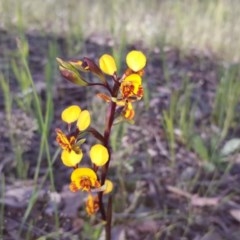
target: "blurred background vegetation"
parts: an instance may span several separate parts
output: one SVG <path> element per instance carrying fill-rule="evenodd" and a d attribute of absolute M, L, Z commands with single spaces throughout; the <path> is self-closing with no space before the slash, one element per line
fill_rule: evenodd
<path fill-rule="evenodd" d="M 48 0 L 44 1 L 40 0 L 0 0 L 0 26 L 9 29 L 16 28 L 29 31 L 37 31 L 43 34 L 48 33 L 54 33 L 63 36 L 69 36 L 78 39 L 85 39 L 90 36 L 99 34 L 111 37 L 116 41 L 125 39 L 128 43 L 136 41 L 141 41 L 152 49 L 160 43 L 168 44 L 182 48 L 187 50 L 192 48 L 196 48 L 200 50 L 213 52 L 227 59 L 235 61 L 239 59 L 240 55 L 240 27 L 239 22 L 240 10 L 238 0 L 183 0 L 179 1 L 167 0 L 144 0 L 140 1 L 132 0 L 118 0 L 114 1 L 110 0 L 78 0 L 64 1 Z"/>

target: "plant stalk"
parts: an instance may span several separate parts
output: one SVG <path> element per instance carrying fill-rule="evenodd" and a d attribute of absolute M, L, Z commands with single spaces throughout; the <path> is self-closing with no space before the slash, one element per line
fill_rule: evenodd
<path fill-rule="evenodd" d="M 116 106 L 117 106 L 115 102 L 111 102 L 108 109 L 106 119 L 106 124 L 104 133 L 103 138 L 104 136 L 103 142 L 104 146 L 108 149 L 109 157 L 109 159 L 107 163 L 103 166 L 101 176 L 101 185 L 103 185 L 106 179 L 108 171 L 110 160 L 111 162 L 111 150 L 109 145 L 109 141 L 114 120 L 114 116 L 116 111 Z M 111 240 L 111 218 L 109 215 L 109 207 L 108 205 L 107 216 L 106 215 L 106 214 L 103 202 L 103 192 L 99 192 L 98 194 L 99 200 L 99 207 L 103 222 L 104 221 L 106 221 L 106 229 L 105 227 L 106 233 L 106 240 Z M 119 83 L 117 82 L 116 81 L 113 87 L 113 91 L 112 97 L 117 97 L 117 95 L 119 88 Z M 111 203 L 110 206 L 112 206 Z"/>

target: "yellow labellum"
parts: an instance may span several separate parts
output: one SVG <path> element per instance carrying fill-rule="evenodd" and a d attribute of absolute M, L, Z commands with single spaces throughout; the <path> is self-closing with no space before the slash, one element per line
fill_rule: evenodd
<path fill-rule="evenodd" d="M 73 106 L 70 106 L 66 108 L 62 111 L 61 117 L 63 121 L 69 124 L 74 122 L 77 121 L 78 118 L 81 111 L 81 108 L 80 107 L 76 105 L 71 105 Z"/>
<path fill-rule="evenodd" d="M 79 178 L 84 177 L 88 177 L 94 180 L 97 180 L 97 176 L 95 172 L 90 168 L 84 167 L 80 168 L 78 168 L 73 171 L 71 175 L 71 181 L 74 181 L 78 179 Z"/>
<path fill-rule="evenodd" d="M 117 70 L 116 64 L 114 59 L 111 55 L 105 54 L 101 56 L 99 60 L 99 66 L 100 68 L 104 73 L 112 76 Z"/>
<path fill-rule="evenodd" d="M 142 79 L 139 75 L 134 73 L 135 74 L 131 74 L 124 79 L 123 82 L 123 83 L 128 82 L 130 82 L 138 86 L 141 85 L 142 81 Z"/>
<path fill-rule="evenodd" d="M 81 131 L 82 131 L 86 130 L 89 126 L 91 122 L 91 119 L 89 111 L 86 110 L 82 111 L 79 115 L 79 117 L 77 123 L 77 128 Z"/>
<path fill-rule="evenodd" d="M 83 155 L 81 151 L 79 152 L 81 153 L 77 153 L 74 151 L 73 150 L 69 152 L 65 150 L 63 150 L 61 156 L 62 161 L 65 166 L 69 167 L 73 167 L 77 165 L 82 159 Z"/>
<path fill-rule="evenodd" d="M 74 170 L 71 175 L 71 180 L 72 182 L 76 182 L 76 184 L 80 184 L 80 183 L 79 179 L 80 180 L 84 178 L 89 179 L 91 183 L 91 186 L 95 186 L 95 183 L 97 179 L 97 175 L 96 174 L 92 169 L 88 168 L 78 168 Z"/>
<path fill-rule="evenodd" d="M 79 190 L 86 191 L 91 191 L 91 188 L 98 188 L 100 187 L 100 183 L 98 182 L 96 173 L 91 169 L 89 168 L 78 168 L 74 170 L 71 175 L 71 182 L 70 187 L 69 185 L 71 191 L 75 192 Z"/>
<path fill-rule="evenodd" d="M 94 164 L 98 166 L 102 166 L 105 165 L 109 158 L 109 155 L 108 151 L 106 147 L 100 144 L 95 144 L 97 145 L 92 146 L 90 150 L 90 156 L 91 160 Z"/>
<path fill-rule="evenodd" d="M 129 68 L 135 72 L 137 72 L 141 70 L 145 67 L 146 63 L 146 56 L 140 51 L 132 50 L 134 51 L 129 52 L 126 57 L 126 62 Z"/>
<path fill-rule="evenodd" d="M 139 89 L 141 85 L 142 81 L 141 77 L 137 74 L 131 74 L 125 78 L 121 84 L 120 89 L 122 94 L 124 98 L 127 98 L 138 94 Z"/>

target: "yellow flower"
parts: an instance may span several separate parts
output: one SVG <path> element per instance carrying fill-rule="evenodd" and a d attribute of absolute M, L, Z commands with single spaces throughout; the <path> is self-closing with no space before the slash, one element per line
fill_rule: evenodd
<path fill-rule="evenodd" d="M 142 81 L 141 77 L 137 74 L 131 74 L 125 78 L 122 82 L 120 88 L 121 93 L 123 97 L 123 99 L 126 99 L 130 97 L 136 97 L 139 99 L 141 99 L 143 95 Z"/>
<path fill-rule="evenodd" d="M 74 151 L 73 150 L 69 152 L 70 151 L 63 150 L 61 156 L 62 161 L 65 166 L 70 167 L 74 167 L 82 160 L 83 154 L 81 150 L 77 153 Z"/>
<path fill-rule="evenodd" d="M 126 57 L 126 62 L 128 66 L 132 71 L 137 72 L 141 70 L 145 67 L 146 63 L 146 56 L 140 51 L 132 50 L 134 51 L 129 52 Z"/>
<path fill-rule="evenodd" d="M 98 98 L 99 97 L 104 100 L 104 101 L 109 102 L 111 101 L 116 103 L 118 105 L 116 106 L 122 107 L 121 115 L 124 119 L 128 120 L 132 120 L 134 118 L 135 114 L 132 103 L 133 102 L 140 99 L 143 95 L 143 90 L 142 86 L 139 86 L 136 94 L 134 94 L 134 86 L 132 87 L 133 91 L 127 91 L 126 87 L 128 85 L 124 85 L 126 86 L 124 88 L 122 85 L 122 93 L 124 95 L 120 98 L 112 98 L 109 96 L 105 94 L 101 93 L 98 94 Z"/>
<path fill-rule="evenodd" d="M 105 165 L 109 158 L 109 156 L 108 149 L 104 146 L 100 144 L 95 144 L 97 145 L 92 146 L 90 150 L 90 156 L 92 163 L 93 163 L 97 166 L 101 166 Z"/>
<path fill-rule="evenodd" d="M 90 192 L 91 188 L 96 188 L 100 187 L 100 184 L 98 180 L 97 181 L 97 176 L 95 172 L 92 169 L 88 168 L 78 168 L 74 170 L 71 175 L 71 179 L 70 190 L 73 192 L 75 192 L 79 190 L 86 191 Z"/>
<path fill-rule="evenodd" d="M 62 161 L 64 165 L 65 165 L 68 167 L 73 167 L 80 162 L 83 156 L 82 152 L 80 148 L 76 143 L 76 137 L 72 135 L 68 137 L 60 130 L 62 129 L 56 129 L 56 133 L 57 135 L 56 140 L 59 145 L 62 149 L 63 150 L 61 156 Z"/>
<path fill-rule="evenodd" d="M 76 124 L 79 130 L 79 131 L 83 131 L 87 129 L 89 126 L 91 122 L 91 117 L 89 111 L 85 110 L 83 111 L 82 112 L 80 107 L 76 105 L 72 105 L 64 109 L 61 116 L 63 121 L 69 124 L 73 123 L 73 122 L 77 121 L 77 124 Z"/>
<path fill-rule="evenodd" d="M 105 54 L 101 56 L 99 60 L 99 64 L 100 68 L 105 74 L 110 75 L 111 75 L 111 76 L 115 74 L 117 70 L 116 64 L 114 59 L 111 55 Z"/>
<path fill-rule="evenodd" d="M 128 68 L 125 72 L 120 80 L 119 79 L 120 84 L 119 95 L 116 97 L 112 97 L 103 93 L 99 93 L 98 96 L 102 99 L 107 102 L 115 102 L 118 106 L 122 106 L 119 109 L 118 113 L 121 113 L 121 116 L 127 120 L 131 120 L 134 118 L 135 112 L 132 105 L 132 102 L 139 100 L 143 97 L 144 92 L 142 84 L 142 80 L 141 76 L 142 76 L 144 72 L 144 68 L 146 65 L 146 56 L 140 51 L 133 50 L 129 52 L 126 57 L 126 61 Z M 101 70 L 107 74 L 112 75 L 116 72 L 116 65 L 114 59 L 109 55 L 106 54 L 101 57 L 99 62 Z M 95 159 L 94 161 L 98 162 Z M 102 162 L 101 164 L 105 165 Z M 99 163 L 95 163 L 96 165 Z M 98 165 L 101 166 L 103 165 Z"/>
<path fill-rule="evenodd" d="M 86 202 L 86 213 L 87 211 L 88 215 L 92 215 L 96 213 L 99 209 L 99 200 L 98 196 L 94 196 L 91 194 L 89 194 L 87 199 Z"/>
<path fill-rule="evenodd" d="M 80 146 L 85 140 L 86 139 L 77 139 L 78 132 L 74 132 L 68 135 L 68 136 L 63 133 L 61 129 L 56 129 L 56 133 L 57 135 L 56 140 L 59 145 L 62 149 L 63 150 L 61 155 L 62 163 L 68 167 L 76 167 L 76 166 L 81 160 L 83 156 Z M 91 123 L 91 119 L 90 114 L 87 110 L 81 111 L 80 107 L 76 105 L 73 105 L 68 107 L 63 110 L 61 116 L 63 121 L 69 124 L 73 123 L 73 122 L 77 121 L 76 127 L 77 127 L 79 131 L 83 131 L 87 129 Z"/>

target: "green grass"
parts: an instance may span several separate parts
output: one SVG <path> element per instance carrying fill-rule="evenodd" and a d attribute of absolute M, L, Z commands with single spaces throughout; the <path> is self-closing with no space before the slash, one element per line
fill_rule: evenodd
<path fill-rule="evenodd" d="M 45 75 L 43 72 L 43 80 L 45 77 L 46 90 L 46 103 L 44 105 L 34 83 L 28 61 L 28 42 L 23 38 L 19 44 L 19 49 L 15 52 L 16 58 L 12 59 L 12 69 L 16 77 L 19 86 L 21 97 L 19 98 L 14 96 L 11 92 L 9 81 L 4 75 L 0 75 L 1 81 L 0 87 L 4 97 L 6 121 L 11 123 L 11 120 L 14 116 L 12 110 L 14 105 L 23 111 L 34 116 L 38 124 L 38 133 L 40 134 L 41 138 L 37 156 L 35 156 L 36 161 L 36 165 L 34 177 L 35 187 L 30 197 L 28 206 L 23 217 L 20 230 L 21 234 L 22 227 L 26 225 L 27 219 L 37 199 L 38 192 L 47 179 L 50 181 L 50 188 L 53 192 L 55 188 L 53 178 L 53 170 L 52 165 L 58 155 L 52 156 L 50 154 L 49 142 L 48 135 L 49 137 L 50 126 L 52 123 L 54 110 L 52 101 L 53 97 L 53 84 L 54 76 L 56 73 L 56 66 L 55 59 L 57 55 L 57 50 L 55 45 L 49 45 L 49 54 L 45 69 Z M 24 160 L 22 155 L 23 153 L 23 149 L 19 145 L 10 129 L 10 138 L 13 151 L 15 155 L 16 162 L 15 166 L 16 166 L 17 177 L 25 179 L 27 178 L 28 165 Z M 39 184 L 40 170 L 41 164 L 44 157 L 47 159 L 48 169 L 41 184 Z M 55 212 L 55 222 L 58 230 L 59 225 L 59 217 L 56 210 Z M 31 233 L 29 236 L 25 235 L 26 239 L 31 239 Z M 60 153 L 57 149 L 55 153 Z M 29 229 L 32 226 L 30 222 Z M 1 215 L 4 208 L 2 207 Z"/>
<path fill-rule="evenodd" d="M 206 126 L 204 121 L 195 125 L 196 119 L 195 115 L 197 107 L 196 103 L 192 103 L 191 97 L 193 93 L 194 83 L 191 83 L 186 75 L 183 79 L 181 86 L 176 90 L 172 90 L 169 105 L 162 113 L 162 124 L 165 132 L 172 164 L 176 163 L 175 162 L 176 148 L 179 143 L 184 144 L 187 149 L 192 150 L 197 154 L 204 164 L 209 170 L 213 170 L 217 167 L 221 167 L 224 157 L 221 151 L 222 147 L 228 139 L 231 139 L 231 135 L 236 131 L 240 117 L 237 108 L 239 103 L 240 87 L 239 77 L 240 73 L 237 63 L 226 67 L 218 67 L 217 72 L 219 81 L 216 86 L 216 92 L 210 115 L 210 129 Z M 169 76 L 168 69 L 163 62 L 163 68 L 164 76 Z M 201 136 L 206 131 L 212 131 L 212 132 L 207 139 Z M 168 77 L 165 79 L 166 85 L 170 84 Z M 233 151 L 238 149 L 232 144 Z M 204 99 L 202 99 L 203 103 L 204 105 Z M 225 170 L 228 171 L 229 167 Z M 165 61 L 164 58 L 160 57 Z"/>
<path fill-rule="evenodd" d="M 11 29 L 14 27 L 30 31 L 35 30 L 43 33 L 56 33 L 63 36 L 73 36 L 80 40 L 91 35 L 100 35 L 103 39 L 111 35 L 116 43 L 124 37 L 128 43 L 138 41 L 143 41 L 145 45 L 152 47 L 157 46 L 162 43 L 178 46 L 186 50 L 192 48 L 196 48 L 203 51 L 213 52 L 227 59 L 236 60 L 240 58 L 240 29 L 238 26 L 240 9 L 238 0 L 219 0 L 207 1 L 193 0 L 173 1 L 169 0 L 161 1 L 156 0 L 144 1 L 129 0 L 127 3 L 122 0 L 113 1 L 109 0 L 92 0 L 94 1 L 83 0 L 61 1 L 51 0 L 43 2 L 39 0 L 32 1 L 28 0 L 10 0 L 8 1 L 0 0 L 0 19 L 1 25 L 7 29 Z"/>

